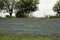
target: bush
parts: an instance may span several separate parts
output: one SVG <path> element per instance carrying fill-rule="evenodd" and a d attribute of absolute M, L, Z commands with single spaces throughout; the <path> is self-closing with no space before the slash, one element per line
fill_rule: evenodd
<path fill-rule="evenodd" d="M 60 18 L 59 16 L 51 16 L 48 18 Z"/>
<path fill-rule="evenodd" d="M 7 18 L 9 18 L 9 15 L 6 15 Z"/>
<path fill-rule="evenodd" d="M 26 18 L 28 16 L 24 14 L 19 11 L 18 11 L 15 16 L 17 17 L 15 18 Z"/>

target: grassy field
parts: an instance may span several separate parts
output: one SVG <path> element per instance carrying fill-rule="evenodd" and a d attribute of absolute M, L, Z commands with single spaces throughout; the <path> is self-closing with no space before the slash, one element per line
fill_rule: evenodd
<path fill-rule="evenodd" d="M 36 19 L 34 18 L 34 19 L 30 18 L 28 19 L 28 18 L 0 18 L 0 40 L 60 40 L 60 37 L 59 34 L 60 34 L 60 31 L 59 30 L 60 30 L 60 18 L 57 18 L 55 19 L 55 18 L 54 19 L 40 19 L 38 18 Z M 42 34 L 42 33 L 45 34 L 46 33 L 46 35 L 36 35 L 41 33 Z M 18 33 L 18 34 L 21 33 L 22 35 L 18 35 L 19 36 L 15 35 L 15 33 L 17 34 Z M 12 34 L 9 34 L 10 32 L 12 32 Z M 32 34 L 36 36 L 31 36 Z M 47 35 L 51 34 L 50 36 Z M 25 34 L 22 34 L 22 32 Z M 30 36 L 28 34 L 31 34 Z M 51 35 L 53 35 L 52 37 Z"/>
<path fill-rule="evenodd" d="M 8 36 L 4 36 L 0 38 L 0 40 L 60 40 L 55 37 L 52 38 L 51 36 L 51 38 L 47 37 L 31 37 L 33 38 L 24 37 L 20 36 L 22 37 L 16 37 Z"/>
<path fill-rule="evenodd" d="M 60 37 L 55 37 L 57 36 L 52 37 L 42 36 L 38 36 L 30 37 L 25 34 L 24 35 L 16 36 L 10 35 L 9 37 L 8 35 L 4 36 L 0 35 L 0 40 L 60 40 Z"/>

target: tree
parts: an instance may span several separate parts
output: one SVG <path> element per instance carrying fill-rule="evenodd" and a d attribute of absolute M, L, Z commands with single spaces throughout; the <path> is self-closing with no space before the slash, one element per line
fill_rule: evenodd
<path fill-rule="evenodd" d="M 16 15 L 17 17 L 24 16 L 22 17 L 27 17 L 29 14 L 30 13 L 37 10 L 37 5 L 39 2 L 39 0 L 20 0 L 16 3 L 15 7 L 20 10 L 18 12 Z"/>
<path fill-rule="evenodd" d="M 57 2 L 54 6 L 53 9 L 56 13 L 57 11 L 57 16 L 60 16 L 60 0 L 58 1 Z"/>
<path fill-rule="evenodd" d="M 12 16 L 12 15 L 15 3 L 15 0 L 0 0 L 0 9 L 2 10 L 3 9 L 7 11 L 8 12 L 9 12 L 11 18 Z"/>

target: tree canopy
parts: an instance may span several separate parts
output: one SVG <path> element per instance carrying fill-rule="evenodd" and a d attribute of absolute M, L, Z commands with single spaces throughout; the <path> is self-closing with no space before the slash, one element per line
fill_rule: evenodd
<path fill-rule="evenodd" d="M 13 10 L 15 1 L 13 0 L 0 0 L 0 9 L 2 10 L 3 9 L 7 11 L 8 12 L 9 12 L 11 18 L 12 16 Z"/>
<path fill-rule="evenodd" d="M 56 13 L 57 11 L 57 16 L 60 16 L 60 0 L 58 1 L 57 2 L 54 6 L 53 9 Z"/>
<path fill-rule="evenodd" d="M 3 9 L 4 3 L 5 0 L 3 1 L 4 0 L 0 0 L 0 9 Z"/>
<path fill-rule="evenodd" d="M 29 13 L 37 10 L 37 5 L 39 2 L 39 0 L 20 0 L 16 3 L 15 7 L 20 10 L 18 11 L 23 14 L 20 15 L 25 15 L 27 14 L 28 16 Z M 17 14 L 19 15 L 21 14 Z M 27 16 L 25 16 L 25 17 L 26 17 Z"/>

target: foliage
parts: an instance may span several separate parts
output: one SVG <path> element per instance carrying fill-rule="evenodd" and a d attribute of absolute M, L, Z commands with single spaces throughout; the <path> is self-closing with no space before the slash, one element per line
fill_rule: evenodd
<path fill-rule="evenodd" d="M 53 8 L 54 11 L 57 12 L 57 15 L 60 16 L 60 0 L 58 1 L 57 2 Z"/>
<path fill-rule="evenodd" d="M 0 9 L 2 10 L 3 9 L 7 11 L 10 15 L 11 18 L 12 16 L 12 15 L 15 3 L 15 0 L 0 0 Z"/>
<path fill-rule="evenodd" d="M 37 8 L 38 0 L 18 0 L 20 1 L 14 0 L 0 0 L 0 9 L 4 9 L 8 11 L 6 12 L 9 12 L 11 18 L 12 17 L 13 9 L 16 9 L 20 11 L 20 14 L 23 14 L 24 17 L 25 14 L 29 14 L 29 13 L 37 10 Z"/>
<path fill-rule="evenodd" d="M 0 0 L 0 9 L 2 9 L 4 4 L 3 0 Z"/>
<path fill-rule="evenodd" d="M 19 11 L 16 13 L 16 18 L 26 18 L 27 16 Z"/>
<path fill-rule="evenodd" d="M 9 15 L 6 15 L 7 18 L 9 18 Z"/>
<path fill-rule="evenodd" d="M 39 3 L 38 0 L 20 0 L 16 3 L 15 7 L 20 10 L 17 12 L 20 12 L 21 15 L 22 13 L 24 17 L 25 14 L 25 16 L 30 14 L 29 13 L 37 10 L 37 4 Z M 18 13 L 18 14 L 19 14 L 20 13 Z"/>

